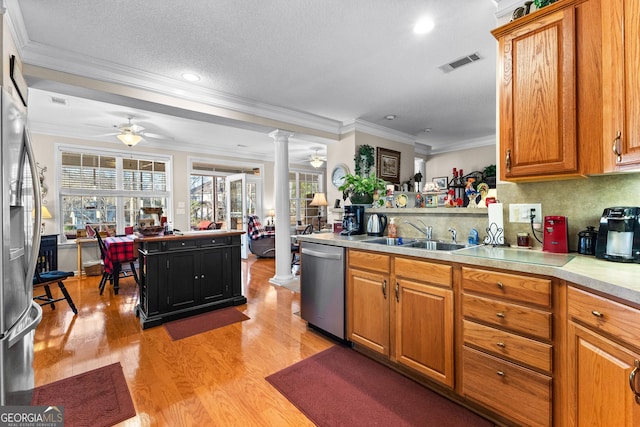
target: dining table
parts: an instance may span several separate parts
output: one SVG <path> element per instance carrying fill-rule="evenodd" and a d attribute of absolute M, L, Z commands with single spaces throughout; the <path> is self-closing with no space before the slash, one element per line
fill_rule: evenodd
<path fill-rule="evenodd" d="M 111 276 L 113 280 L 114 292 L 117 296 L 119 289 L 119 278 L 122 267 L 122 263 L 132 263 L 132 269 L 131 271 L 137 284 L 138 282 L 138 276 L 134 264 L 137 260 L 137 242 L 135 236 L 115 236 L 111 237 L 106 237 L 104 240 L 106 251 L 106 255 L 104 261 L 104 266 L 105 272 Z"/>

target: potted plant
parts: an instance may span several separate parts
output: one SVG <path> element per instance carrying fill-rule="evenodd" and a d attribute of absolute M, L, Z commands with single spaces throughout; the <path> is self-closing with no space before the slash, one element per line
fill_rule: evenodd
<path fill-rule="evenodd" d="M 352 204 L 371 204 L 373 201 L 374 192 L 385 190 L 386 186 L 386 182 L 374 175 L 364 177 L 359 175 L 347 174 L 344 181 L 343 185 L 339 187 L 339 190 L 343 192 L 343 200 L 350 198 Z"/>
<path fill-rule="evenodd" d="M 496 184 L 496 166 L 497 165 L 493 164 L 484 168 L 483 173 L 482 171 L 483 178 L 483 182 L 486 182 L 491 188 L 495 188 Z"/>

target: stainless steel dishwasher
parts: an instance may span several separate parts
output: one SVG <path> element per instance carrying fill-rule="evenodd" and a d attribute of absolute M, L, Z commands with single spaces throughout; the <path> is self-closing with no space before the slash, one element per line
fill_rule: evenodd
<path fill-rule="evenodd" d="M 345 304 L 345 248 L 306 242 L 302 242 L 301 249 L 301 317 L 308 322 L 309 326 L 325 331 L 342 340 L 346 339 Z"/>

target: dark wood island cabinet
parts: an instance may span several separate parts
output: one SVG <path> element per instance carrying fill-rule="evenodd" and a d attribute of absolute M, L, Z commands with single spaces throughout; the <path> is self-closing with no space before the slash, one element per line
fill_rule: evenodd
<path fill-rule="evenodd" d="M 166 322 L 229 306 L 245 304 L 248 300 L 242 295 L 241 282 L 241 232 L 196 232 L 180 235 L 145 237 L 139 239 L 139 290 L 140 300 L 136 310 L 143 329 L 159 325 Z"/>

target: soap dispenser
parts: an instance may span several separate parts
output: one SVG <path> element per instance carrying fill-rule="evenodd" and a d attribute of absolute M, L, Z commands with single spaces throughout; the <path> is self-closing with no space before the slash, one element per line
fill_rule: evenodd
<path fill-rule="evenodd" d="M 397 238 L 397 230 L 395 222 L 395 220 L 392 216 L 388 225 L 388 237 L 391 238 Z"/>

